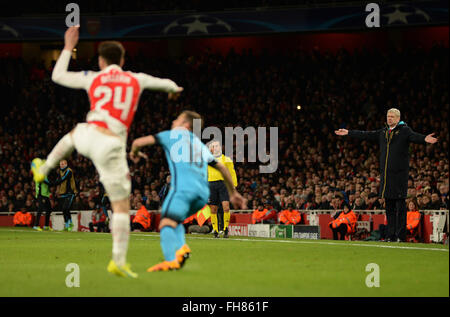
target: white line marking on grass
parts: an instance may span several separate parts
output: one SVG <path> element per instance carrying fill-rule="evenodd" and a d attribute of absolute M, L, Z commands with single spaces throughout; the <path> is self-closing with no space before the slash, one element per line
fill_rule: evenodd
<path fill-rule="evenodd" d="M 445 248 L 436 248 L 414 247 L 403 246 L 383 245 L 374 244 L 352 243 L 337 243 L 333 242 L 315 241 L 302 241 L 280 240 L 271 240 L 251 239 L 238 238 L 232 240 L 245 241 L 254 241 L 277 242 L 288 243 L 311 244 L 334 245 L 345 246 L 349 246 L 372 247 L 382 248 L 403 249 L 422 250 L 441 251 L 448 252 L 449 250 Z"/>
<path fill-rule="evenodd" d="M 36 233 L 40 233 L 40 232 L 36 230 L 30 231 L 32 230 L 4 230 L 2 231 L 11 232 L 25 232 Z"/>
<path fill-rule="evenodd" d="M 287 243 L 298 244 L 315 244 L 326 245 L 349 246 L 368 247 L 383 248 L 394 249 L 417 250 L 438 251 L 445 252 L 449 252 L 449 248 L 434 248 L 416 247 L 408 246 L 390 245 L 365 243 L 357 243 L 345 242 L 341 243 L 320 241 L 312 241 L 290 240 L 282 240 L 260 239 L 237 238 L 225 239 L 218 239 L 210 237 L 204 237 L 189 235 L 185 235 L 189 239 L 200 239 L 204 240 L 227 241 L 259 242 Z M 130 233 L 131 236 L 141 237 L 141 239 L 135 239 L 138 240 L 147 240 L 142 237 L 149 238 L 159 238 L 159 233 L 153 233 L 149 234 L 145 233 Z M 3 231 L 16 232 L 25 232 L 42 233 L 37 231 L 21 230 L 16 230 L 12 229 L 10 230 L 5 230 Z M 83 239 L 68 238 L 68 240 L 81 240 Z M 111 240 L 109 239 L 98 239 L 98 238 L 94 240 Z M 52 232 L 55 233 L 64 233 L 62 232 Z M 388 244 L 388 241 L 383 243 Z M 110 234 L 108 233 L 102 233 L 105 234 Z"/>
<path fill-rule="evenodd" d="M 405 246 L 385 245 L 374 244 L 354 243 L 342 243 L 319 241 L 310 241 L 288 240 L 281 240 L 259 239 L 238 238 L 224 239 L 219 239 L 206 237 L 192 236 L 186 235 L 187 238 L 194 239 L 212 240 L 219 241 L 221 240 L 226 241 L 233 241 L 256 242 L 266 242 L 302 244 L 315 244 L 328 245 L 349 246 L 372 247 L 383 248 L 400 249 L 421 250 L 440 251 L 447 252 L 450 250 L 446 248 L 436 248 L 414 247 Z M 159 235 L 133 234 L 130 235 L 139 236 L 152 237 L 158 238 Z"/>
<path fill-rule="evenodd" d="M 19 230 L 12 229 L 8 230 L 0 230 L 1 233 L 1 231 L 14 232 L 32 233 L 48 233 L 57 234 L 61 234 L 64 232 L 60 231 L 46 231 L 28 230 Z"/>

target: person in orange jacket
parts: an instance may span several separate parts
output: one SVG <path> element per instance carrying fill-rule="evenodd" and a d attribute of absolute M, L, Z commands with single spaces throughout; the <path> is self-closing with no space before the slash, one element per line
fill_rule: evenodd
<path fill-rule="evenodd" d="M 258 208 L 253 211 L 252 216 L 252 224 L 256 224 L 258 222 L 262 222 L 262 218 L 267 214 L 268 210 L 264 208 L 263 204 L 262 203 L 258 203 Z"/>
<path fill-rule="evenodd" d="M 13 221 L 14 226 L 21 227 L 26 227 L 31 225 L 32 219 L 32 215 L 28 212 L 27 211 L 25 207 L 18 211 L 14 214 Z"/>
<path fill-rule="evenodd" d="M 301 215 L 299 211 L 297 210 L 293 210 L 293 205 L 294 204 L 290 203 L 287 205 L 288 209 L 284 210 L 282 210 L 279 214 L 279 222 L 283 224 L 288 225 L 290 224 L 295 225 L 299 223 L 301 219 Z"/>
<path fill-rule="evenodd" d="M 329 225 L 333 232 L 333 240 L 338 240 L 338 233 L 340 233 L 340 240 L 345 240 L 345 235 L 354 232 L 355 230 L 357 219 L 348 202 L 344 201 L 343 211 L 339 215 L 335 220 L 330 222 Z"/>
<path fill-rule="evenodd" d="M 258 208 L 253 211 L 252 216 L 252 224 L 261 223 L 275 223 L 274 218 L 276 219 L 277 214 L 275 210 L 271 208 L 271 204 L 269 200 L 264 203 L 264 206 L 261 202 L 258 206 Z"/>
<path fill-rule="evenodd" d="M 408 203 L 407 220 L 407 226 L 406 228 L 409 234 L 413 234 L 415 229 L 417 228 L 420 222 L 421 216 L 420 212 L 418 211 L 418 207 L 416 201 L 412 200 Z"/>
<path fill-rule="evenodd" d="M 139 230 L 148 231 L 150 227 L 151 223 L 151 215 L 147 209 L 142 203 L 138 202 L 137 207 L 138 209 L 134 218 L 131 226 L 131 230 Z"/>

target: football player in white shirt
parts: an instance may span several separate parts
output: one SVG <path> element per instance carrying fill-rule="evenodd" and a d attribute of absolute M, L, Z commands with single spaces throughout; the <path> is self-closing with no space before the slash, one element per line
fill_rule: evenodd
<path fill-rule="evenodd" d="M 111 223 L 111 230 L 113 241 L 112 258 L 107 267 L 110 273 L 120 276 L 137 277 L 126 261 L 130 228 L 129 208 L 130 209 L 129 197 L 131 190 L 131 181 L 127 162 L 126 145 L 128 130 L 131 124 L 138 105 L 139 97 L 143 89 L 148 89 L 168 92 L 170 99 L 177 98 L 183 89 L 171 80 L 158 78 L 142 73 L 134 73 L 122 70 L 124 59 L 125 50 L 119 42 L 111 41 L 102 42 L 99 46 L 99 72 L 89 71 L 73 72 L 67 71 L 72 51 L 78 43 L 79 33 L 79 26 L 69 27 L 65 34 L 65 46 L 53 70 L 52 78 L 54 82 L 66 87 L 87 90 L 91 105 L 85 123 L 80 123 L 59 141 L 45 160 L 36 157 L 32 162 L 31 167 L 35 182 L 42 182 L 52 169 L 56 167 L 60 160 L 70 155 L 75 149 L 81 154 L 91 159 L 99 174 L 102 183 L 110 199 L 113 212 Z"/>

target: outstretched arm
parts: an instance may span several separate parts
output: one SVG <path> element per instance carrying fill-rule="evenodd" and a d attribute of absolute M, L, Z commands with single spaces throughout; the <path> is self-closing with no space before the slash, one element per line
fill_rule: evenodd
<path fill-rule="evenodd" d="M 438 140 L 439 139 L 433 136 L 436 133 L 430 133 L 432 134 L 428 134 L 425 138 L 425 142 L 430 143 L 428 144 L 433 144 L 437 142 Z"/>
<path fill-rule="evenodd" d="M 65 34 L 65 45 L 56 63 L 52 73 L 52 80 L 56 83 L 69 88 L 73 88 L 77 89 L 86 88 L 88 84 L 89 80 L 88 72 L 72 72 L 68 71 L 68 67 L 70 62 L 72 51 L 78 43 L 79 35 L 79 26 L 76 26 L 68 28 Z"/>
<path fill-rule="evenodd" d="M 340 129 L 335 131 L 335 134 L 339 136 L 344 136 L 349 135 L 347 136 L 365 140 L 377 140 L 380 130 L 372 131 L 349 130 L 345 129 Z"/>
<path fill-rule="evenodd" d="M 348 130 L 346 129 L 338 129 L 340 130 L 335 130 L 335 134 L 339 136 L 343 136 L 348 135 Z"/>
<path fill-rule="evenodd" d="M 150 136 L 141 137 L 137 139 L 134 140 L 132 144 L 130 154 L 130 158 L 134 163 L 138 163 L 141 157 L 148 160 L 148 156 L 140 151 L 140 148 L 153 145 L 156 143 L 156 138 L 152 135 L 148 135 Z"/>
<path fill-rule="evenodd" d="M 155 77 L 144 73 L 139 73 L 135 75 L 138 78 L 139 82 L 143 89 L 155 90 L 159 91 L 163 91 L 168 93 L 168 98 L 176 100 L 179 96 L 182 91 L 183 91 L 183 87 L 179 87 L 175 82 L 169 79 Z"/>
<path fill-rule="evenodd" d="M 411 131 L 411 133 L 409 136 L 409 141 L 413 143 L 420 144 L 425 144 L 427 143 L 432 144 L 436 143 L 438 139 L 434 137 L 433 138 L 434 133 L 427 135 L 426 136 L 422 134 Z"/>
<path fill-rule="evenodd" d="M 408 133 L 409 131 L 408 139 L 410 142 L 418 144 L 427 144 L 425 143 L 433 144 L 437 142 L 439 140 L 433 136 L 435 134 L 433 133 L 426 135 L 424 135 L 420 133 L 415 132 L 410 128 L 408 126 Z"/>

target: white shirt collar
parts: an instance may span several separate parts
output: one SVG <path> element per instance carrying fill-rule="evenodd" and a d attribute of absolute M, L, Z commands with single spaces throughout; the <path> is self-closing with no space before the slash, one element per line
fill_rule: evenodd
<path fill-rule="evenodd" d="M 110 64 L 112 65 L 108 65 L 103 71 L 109 71 L 111 69 L 115 69 L 122 70 L 122 69 L 119 65 L 115 64 Z"/>

